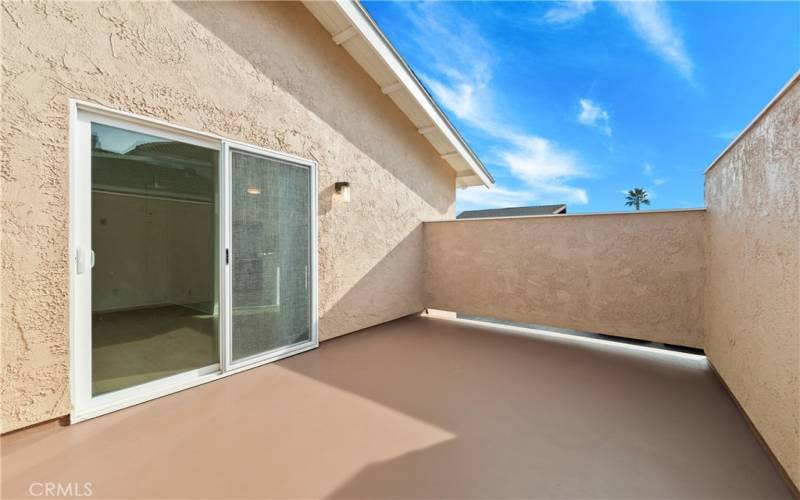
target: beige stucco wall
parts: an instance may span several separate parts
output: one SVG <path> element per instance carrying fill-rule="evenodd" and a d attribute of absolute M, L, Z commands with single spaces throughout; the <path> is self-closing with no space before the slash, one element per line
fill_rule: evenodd
<path fill-rule="evenodd" d="M 632 338 L 697 347 L 703 346 L 703 285 L 704 281 L 703 210 L 689 211 L 553 216 L 439 222 L 425 223 L 426 259 L 426 307 L 512 321 L 541 324 Z"/>
<path fill-rule="evenodd" d="M 78 98 L 319 161 L 319 261 L 320 337 L 326 339 L 421 310 L 423 235 L 420 221 L 452 216 L 454 204 L 454 174 L 396 106 L 300 4 L 278 3 L 27 3 L 3 2 L 2 23 L 2 234 L 2 426 L 3 432 L 65 414 L 69 412 L 68 371 L 68 98 Z M 344 205 L 333 198 L 333 182 L 351 181 L 353 202 Z"/>
<path fill-rule="evenodd" d="M 708 264 L 705 326 L 707 355 L 796 485 L 800 486 L 800 208 L 800 85 L 797 81 L 762 117 L 706 174 L 707 233 L 706 247 Z"/>

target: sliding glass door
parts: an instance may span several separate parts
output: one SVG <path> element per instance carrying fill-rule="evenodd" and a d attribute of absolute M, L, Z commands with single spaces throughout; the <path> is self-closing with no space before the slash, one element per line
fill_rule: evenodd
<path fill-rule="evenodd" d="M 172 392 L 315 347 L 318 343 L 316 301 L 316 164 L 306 160 L 137 117 L 76 103 L 71 128 L 70 188 L 71 304 L 71 363 L 73 420 L 77 421 Z"/>
<path fill-rule="evenodd" d="M 230 232 L 232 313 L 228 364 L 233 367 L 286 350 L 311 340 L 311 292 L 309 271 L 311 263 L 311 229 L 310 204 L 311 170 L 307 166 L 246 150 L 231 148 L 229 152 L 231 182 Z"/>
<path fill-rule="evenodd" d="M 218 150 L 94 122 L 91 127 L 91 246 L 94 257 L 92 275 L 92 396 L 105 394 L 184 372 L 218 364 L 219 331 L 217 318 L 218 292 L 216 266 L 218 203 Z"/>

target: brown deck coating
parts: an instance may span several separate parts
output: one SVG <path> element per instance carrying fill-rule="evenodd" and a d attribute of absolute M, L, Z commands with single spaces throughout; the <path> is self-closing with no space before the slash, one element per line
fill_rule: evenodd
<path fill-rule="evenodd" d="M 576 339 L 514 334 L 507 328 L 412 316 L 322 344 L 320 349 L 70 427 L 46 425 L 2 437 L 3 498 L 26 496 L 30 482 L 91 482 L 94 498 L 639 498 L 790 498 L 789 491 L 733 403 L 703 360 L 592 344 Z"/>

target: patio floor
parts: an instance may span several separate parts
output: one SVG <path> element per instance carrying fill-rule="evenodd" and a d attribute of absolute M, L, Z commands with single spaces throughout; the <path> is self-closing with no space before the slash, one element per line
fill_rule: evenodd
<path fill-rule="evenodd" d="M 791 498 L 789 491 L 728 395 L 701 357 L 650 351 L 583 339 L 520 333 L 508 328 L 419 316 L 402 319 L 323 343 L 317 350 L 73 426 L 43 425 L 2 437 L 3 498 L 26 497 L 33 482 L 90 483 L 95 498 L 705 498 Z"/>

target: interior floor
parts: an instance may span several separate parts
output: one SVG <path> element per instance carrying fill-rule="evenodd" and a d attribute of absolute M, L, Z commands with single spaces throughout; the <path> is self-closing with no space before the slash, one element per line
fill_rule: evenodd
<path fill-rule="evenodd" d="M 32 481 L 90 482 L 97 498 L 608 498 L 752 498 L 792 498 L 789 489 L 704 357 L 570 337 L 523 332 L 508 327 L 412 316 L 325 342 L 317 349 L 73 426 L 45 425 L 2 436 L 2 496 L 25 497 Z"/>
<path fill-rule="evenodd" d="M 97 396 L 218 363 L 218 317 L 198 308 L 172 304 L 93 314 L 92 349 L 93 395 Z M 307 330 L 282 334 L 279 322 L 280 310 L 276 305 L 259 307 L 243 308 L 234 310 L 233 325 L 235 330 L 249 333 L 234 338 L 233 353 L 235 360 L 306 340 L 308 336 Z"/>
<path fill-rule="evenodd" d="M 92 335 L 92 356 L 93 394 L 97 395 L 114 391 L 194 369 L 200 368 L 218 363 L 217 318 L 212 314 L 188 307 L 177 305 L 161 306 L 93 314 Z"/>

